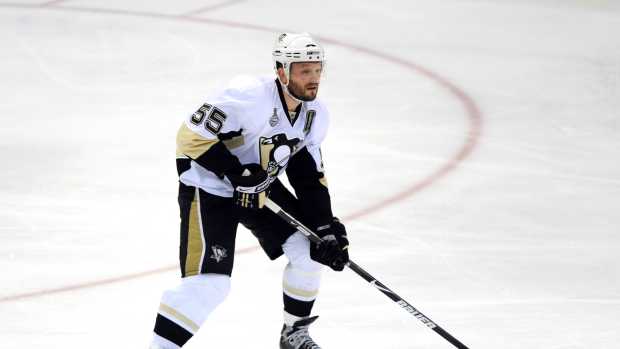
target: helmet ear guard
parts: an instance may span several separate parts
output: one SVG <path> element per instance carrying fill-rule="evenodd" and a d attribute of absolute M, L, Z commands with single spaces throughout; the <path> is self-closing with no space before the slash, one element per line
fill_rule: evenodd
<path fill-rule="evenodd" d="M 292 63 L 301 62 L 315 62 L 322 63 L 323 67 L 325 62 L 324 51 L 321 45 L 307 33 L 283 33 L 279 34 L 272 51 L 272 57 L 276 73 L 281 64 L 288 82 L 290 79 L 290 71 Z"/>

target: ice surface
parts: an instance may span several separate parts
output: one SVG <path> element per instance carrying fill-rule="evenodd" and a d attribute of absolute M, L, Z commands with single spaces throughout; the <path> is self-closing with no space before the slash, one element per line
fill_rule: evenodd
<path fill-rule="evenodd" d="M 471 348 L 613 349 L 620 340 L 620 85 L 620 8 L 611 1 L 376 1 L 291 3 L 283 1 L 187 1 L 175 6 L 169 1 L 73 1 L 0 3 L 0 160 L 0 348 L 146 348 L 161 292 L 176 282 L 177 219 L 174 138 L 181 119 L 201 104 L 208 91 L 240 74 L 271 74 L 270 50 L 276 30 L 309 31 L 325 40 L 329 64 L 320 95 L 331 107 L 333 123 L 323 150 L 336 214 L 344 218 L 351 236 L 351 258 Z M 326 273 L 316 311 L 321 317 L 312 328 L 313 335 L 325 348 L 448 348 L 452 346 L 351 272 Z M 268 262 L 247 231 L 240 231 L 232 293 L 186 348 L 276 348 L 281 321 L 281 271 L 285 261 Z"/>

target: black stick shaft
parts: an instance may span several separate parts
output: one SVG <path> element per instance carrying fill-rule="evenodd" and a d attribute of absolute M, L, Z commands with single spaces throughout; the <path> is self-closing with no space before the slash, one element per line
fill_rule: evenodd
<path fill-rule="evenodd" d="M 351 260 L 347 265 L 350 269 L 364 279 L 381 292 L 396 303 L 401 307 L 449 342 L 459 349 L 469 349 L 468 347 L 455 338 L 425 315 L 399 296 L 393 291 L 375 278 L 358 265 Z M 268 197 L 264 205 L 292 226 L 296 228 L 306 236 L 311 241 L 317 243 L 321 241 L 321 238 L 291 215 L 286 212 Z"/>

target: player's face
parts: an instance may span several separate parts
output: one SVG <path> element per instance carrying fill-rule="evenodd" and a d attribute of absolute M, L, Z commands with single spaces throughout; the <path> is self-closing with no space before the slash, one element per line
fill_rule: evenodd
<path fill-rule="evenodd" d="M 322 71 L 322 63 L 316 62 L 302 62 L 300 63 L 294 63 L 291 65 L 290 76 L 290 80 L 288 86 L 289 91 L 299 99 L 306 101 L 311 101 L 315 99 L 317 95 Z"/>

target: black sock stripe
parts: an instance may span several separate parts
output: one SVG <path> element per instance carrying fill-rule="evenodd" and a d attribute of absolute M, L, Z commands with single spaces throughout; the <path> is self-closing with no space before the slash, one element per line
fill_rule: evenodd
<path fill-rule="evenodd" d="M 193 336 L 193 334 L 164 316 L 157 314 L 157 316 L 154 331 L 156 334 L 172 342 L 181 347 Z"/>
<path fill-rule="evenodd" d="M 284 306 L 284 310 L 290 314 L 301 317 L 305 317 L 310 315 L 315 300 L 309 302 L 297 300 L 283 293 Z"/>

